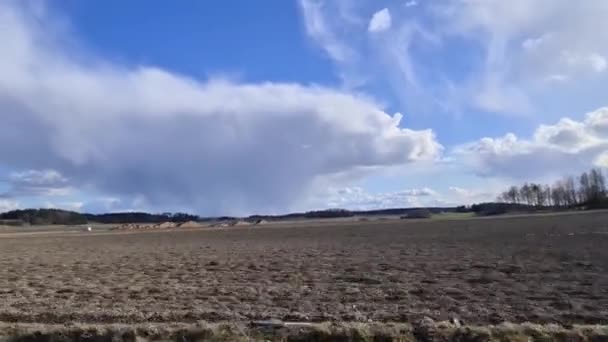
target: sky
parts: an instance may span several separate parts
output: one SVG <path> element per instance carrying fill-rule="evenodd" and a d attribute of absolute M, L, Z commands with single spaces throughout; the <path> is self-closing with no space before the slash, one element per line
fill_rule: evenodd
<path fill-rule="evenodd" d="M 349 0 L 185 1 L 103 0 L 78 1 L 6 0 L 0 6 L 0 211 L 33 207 L 53 207 L 88 212 L 131 211 L 183 211 L 204 215 L 272 214 L 327 208 L 367 209 L 401 207 L 460 205 L 492 200 L 509 185 L 533 181 L 547 183 L 592 167 L 608 167 L 608 31 L 604 19 L 608 14 L 606 0 L 569 1 L 563 0 Z"/>

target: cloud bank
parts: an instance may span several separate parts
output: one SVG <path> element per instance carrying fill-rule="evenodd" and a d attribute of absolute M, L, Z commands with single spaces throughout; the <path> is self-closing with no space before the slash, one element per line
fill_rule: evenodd
<path fill-rule="evenodd" d="M 9 186 L 9 191 L 0 195 L 2 197 L 8 198 L 26 196 L 59 196 L 66 195 L 72 190 L 69 186 L 68 180 L 55 170 L 26 170 L 28 171 L 16 172 L 12 172 L 9 176 L 8 180 Z"/>
<path fill-rule="evenodd" d="M 196 80 L 153 66 L 115 64 L 76 47 L 69 33 L 55 25 L 52 14 L 45 10 L 31 11 L 12 2 L 2 2 L 0 6 L 0 42 L 0 120 L 0 159 L 5 167 L 18 170 L 53 170 L 17 174 L 14 181 L 31 184 L 32 178 L 60 181 L 69 178 L 70 186 L 134 200 L 139 199 L 150 207 L 176 208 L 211 214 L 290 210 L 310 194 L 317 179 L 362 168 L 404 164 L 436 157 L 441 149 L 431 130 L 413 130 L 400 128 L 401 114 L 390 115 L 371 99 L 323 87 L 280 83 L 243 84 L 220 80 Z M 312 20 L 311 24 L 320 33 L 325 28 Z M 338 50 L 328 49 L 339 59 Z"/>
<path fill-rule="evenodd" d="M 520 139 L 514 133 L 509 133 L 502 137 L 496 138 L 484 138 L 472 143 L 457 147 L 453 151 L 454 155 L 468 165 L 471 171 L 483 176 L 499 176 L 522 179 L 529 179 L 541 176 L 559 176 L 576 173 L 592 166 L 605 166 L 605 157 L 608 150 L 608 108 L 602 108 L 586 114 L 583 120 L 579 121 L 568 118 L 564 118 L 552 125 L 542 125 L 537 128 L 530 139 Z"/>

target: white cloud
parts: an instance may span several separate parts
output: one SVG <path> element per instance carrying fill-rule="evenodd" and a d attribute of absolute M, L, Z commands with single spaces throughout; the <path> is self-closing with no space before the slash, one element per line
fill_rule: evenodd
<path fill-rule="evenodd" d="M 2 213 L 18 209 L 20 206 L 18 201 L 7 199 L 1 199 L 0 197 L 0 213 Z"/>
<path fill-rule="evenodd" d="M 9 191 L 1 195 L 4 197 L 37 196 L 64 196 L 70 193 L 72 189 L 68 184 L 68 180 L 55 170 L 28 170 L 26 171 L 13 172 L 8 176 Z"/>
<path fill-rule="evenodd" d="M 101 193 L 130 200 L 141 199 L 152 207 L 159 206 L 213 213 L 239 213 L 270 210 L 288 210 L 307 197 L 314 180 L 362 168 L 404 164 L 436 157 L 441 149 L 430 129 L 417 131 L 400 128 L 401 114 L 389 115 L 374 101 L 364 97 L 321 87 L 281 83 L 263 83 L 247 84 L 218 80 L 202 82 L 150 66 L 129 67 L 117 65 L 63 45 L 69 39 L 50 29 L 48 16 L 32 18 L 31 13 L 12 7 L 10 2 L 0 4 L 0 42 L 0 109 L 0 159 L 5 167 L 16 169 L 55 170 L 77 188 L 85 186 Z M 324 26 L 312 20 L 313 32 L 322 32 Z"/>
<path fill-rule="evenodd" d="M 497 88 L 502 89 L 518 89 L 530 101 L 535 92 L 552 90 L 539 88 L 539 81 L 556 74 L 566 75 L 571 80 L 580 82 L 579 88 L 583 95 L 590 75 L 580 72 L 582 67 L 598 73 L 607 67 L 603 56 L 608 52 L 608 33 L 597 29 L 603 26 L 608 10 L 608 3 L 601 0 L 592 0 L 577 4 L 567 0 L 542 0 L 536 1 L 518 0 L 512 1 L 452 0 L 443 9 L 443 19 L 447 21 L 446 29 L 455 31 L 478 40 L 486 49 L 485 64 L 481 72 L 480 81 L 489 76 L 499 74 Z M 512 47 L 523 38 L 523 50 Z M 563 26 L 563 18 L 568 18 L 569 24 Z"/>
<path fill-rule="evenodd" d="M 367 26 L 343 19 L 331 0 L 316 0 L 319 15 L 332 19 L 332 25 L 326 27 L 333 42 L 347 48 L 358 56 L 358 62 L 336 63 L 340 74 L 356 74 L 358 79 L 366 79 L 365 87 L 389 86 L 407 111 L 434 113 L 438 110 L 478 110 L 491 113 L 508 114 L 543 115 L 544 108 L 553 104 L 547 102 L 555 92 L 555 87 L 562 86 L 567 81 L 572 86 L 555 101 L 583 107 L 585 98 L 601 98 L 597 84 L 606 85 L 605 71 L 608 67 L 608 31 L 600 29 L 608 16 L 608 2 L 601 0 L 589 0 L 579 4 L 568 0 L 509 1 L 493 0 L 450 0 L 426 3 L 413 15 L 401 0 L 389 2 L 391 12 L 383 16 L 390 19 L 390 25 L 380 18 L 383 10 L 375 14 Z M 348 2 L 359 4 L 358 15 L 368 14 L 371 7 L 355 1 Z M 457 64 L 433 57 L 458 54 Z M 389 26 L 390 30 L 381 34 L 363 35 L 364 30 L 381 31 Z M 568 18 L 568 25 L 563 25 L 563 18 Z"/>
<path fill-rule="evenodd" d="M 485 190 L 473 189 L 464 188 L 456 186 L 452 186 L 448 188 L 449 194 L 448 196 L 450 203 L 454 203 L 454 205 L 468 205 L 476 203 L 486 202 L 490 201 L 494 201 L 496 197 L 496 191 L 488 191 L 487 187 Z"/>
<path fill-rule="evenodd" d="M 42 206 L 43 208 L 56 209 L 60 209 L 72 211 L 81 212 L 82 209 L 84 204 L 81 202 L 54 202 L 46 201 Z"/>
<path fill-rule="evenodd" d="M 605 71 L 608 65 L 605 57 L 601 55 L 596 53 L 584 54 L 579 54 L 568 51 L 563 51 L 561 56 L 563 60 L 569 67 L 587 69 L 599 73 Z"/>
<path fill-rule="evenodd" d="M 593 70 L 597 72 L 602 72 L 606 70 L 608 64 L 606 59 L 604 56 L 594 53 L 590 55 L 589 54 L 588 59 L 589 61 Z"/>
<path fill-rule="evenodd" d="M 608 137 L 598 137 L 591 133 L 589 123 L 584 121 L 580 122 L 567 118 L 563 118 L 553 125 L 542 125 L 538 127 L 534 135 L 534 140 L 536 143 L 561 149 L 566 152 L 576 153 L 601 143 Z"/>
<path fill-rule="evenodd" d="M 331 188 L 325 193 L 323 198 L 326 202 L 322 207 L 338 208 L 356 210 L 368 210 L 392 208 L 423 207 L 443 207 L 465 205 L 483 202 L 494 201 L 498 193 L 503 190 L 504 186 L 497 187 L 497 184 L 487 185 L 482 189 L 471 189 L 455 186 L 448 187 L 447 191 L 439 192 L 428 188 L 410 189 L 388 192 L 370 192 L 358 187 L 348 187 L 337 189 Z"/>
<path fill-rule="evenodd" d="M 564 82 L 568 80 L 569 78 L 568 76 L 561 74 L 554 74 L 547 76 L 547 78 L 548 81 L 557 82 Z"/>
<path fill-rule="evenodd" d="M 542 44 L 546 42 L 549 37 L 545 35 L 535 38 L 529 38 L 525 39 L 522 43 L 522 47 L 525 49 L 529 50 L 533 50 L 538 48 L 542 46 Z"/>
<path fill-rule="evenodd" d="M 602 152 L 604 153 L 599 154 L 594 161 L 594 166 L 604 168 L 608 168 L 608 152 Z"/>
<path fill-rule="evenodd" d="M 472 195 L 472 194 L 471 190 L 465 189 L 460 187 L 452 186 L 448 188 L 450 189 L 449 190 L 460 196 L 468 197 Z"/>
<path fill-rule="evenodd" d="M 418 2 L 415 0 L 409 0 L 411 1 L 406 1 L 405 3 L 405 7 L 413 7 L 418 5 Z"/>
<path fill-rule="evenodd" d="M 368 32 L 381 32 L 390 29 L 391 25 L 391 21 L 392 21 L 390 12 L 387 7 L 383 9 L 375 12 L 370 20 L 368 27 Z"/>
<path fill-rule="evenodd" d="M 437 194 L 435 191 L 427 187 L 419 189 L 412 189 L 404 190 L 398 193 L 400 193 L 409 196 L 433 196 Z"/>
<path fill-rule="evenodd" d="M 608 148 L 608 108 L 602 108 L 586 114 L 582 121 L 576 121 L 565 117 L 552 125 L 542 125 L 538 127 L 531 139 L 521 139 L 511 133 L 499 138 L 483 138 L 478 141 L 455 148 L 454 154 L 475 172 L 484 176 L 502 176 L 526 179 L 542 176 L 558 176 L 572 173 L 603 163 L 605 152 Z"/>
<path fill-rule="evenodd" d="M 352 59 L 354 54 L 351 48 L 341 42 L 334 34 L 323 13 L 323 2 L 316 0 L 299 0 L 300 8 L 304 14 L 304 23 L 307 34 L 320 44 L 331 59 L 340 62 L 346 62 Z"/>
<path fill-rule="evenodd" d="M 346 60 L 335 60 L 338 74 L 347 88 L 384 87 L 392 90 L 399 100 L 401 107 L 409 112 L 414 112 L 421 107 L 425 107 L 429 100 L 441 102 L 446 100 L 436 98 L 434 93 L 426 93 L 420 86 L 417 74 L 420 70 L 427 71 L 426 68 L 420 68 L 410 50 L 414 43 L 435 45 L 439 43 L 438 38 L 432 31 L 428 30 L 416 20 L 405 20 L 401 18 L 412 18 L 411 15 L 403 15 L 405 10 L 412 11 L 398 2 L 391 9 L 385 8 L 374 13 L 370 19 L 368 14 L 374 10 L 369 3 L 346 0 L 339 1 L 317 0 L 300 0 L 316 4 L 317 11 L 302 10 L 305 23 L 316 18 L 326 18 L 322 37 L 308 33 L 312 40 L 326 50 L 327 40 L 338 44 L 351 52 Z M 351 4 L 348 6 L 336 6 L 345 3 Z M 375 34 L 362 34 L 367 31 Z M 346 14 L 344 7 L 350 9 Z M 393 15 L 393 10 L 398 13 Z"/>
<path fill-rule="evenodd" d="M 28 171 L 14 172 L 10 174 L 9 179 L 14 183 L 18 184 L 22 184 L 30 186 L 49 186 L 67 183 L 67 179 L 58 172 L 54 170 L 26 170 Z"/>
<path fill-rule="evenodd" d="M 524 91 L 516 87 L 508 86 L 503 84 L 498 80 L 489 80 L 482 84 L 478 90 L 477 94 L 473 96 L 472 102 L 477 108 L 485 111 L 498 113 L 502 112 L 506 112 L 518 114 L 527 114 L 533 111 L 533 107 Z"/>
<path fill-rule="evenodd" d="M 359 187 L 346 187 L 338 189 L 331 188 L 323 195 L 324 207 L 349 209 L 354 210 L 367 210 L 391 208 L 417 207 L 426 206 L 436 206 L 440 203 L 436 198 L 439 194 L 430 188 L 411 189 L 407 189 L 399 191 L 375 193 L 367 191 Z"/>
<path fill-rule="evenodd" d="M 139 197 L 128 203 L 116 197 L 100 197 L 98 198 L 94 198 L 87 201 L 83 202 L 79 209 L 81 212 L 92 213 L 101 213 L 122 212 L 145 211 L 146 207 L 142 205 L 145 203 L 138 203 Z"/>

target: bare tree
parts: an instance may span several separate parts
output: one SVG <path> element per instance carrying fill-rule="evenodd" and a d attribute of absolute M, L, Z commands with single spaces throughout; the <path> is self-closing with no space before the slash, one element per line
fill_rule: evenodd
<path fill-rule="evenodd" d="M 497 197 L 497 201 L 506 203 L 521 204 L 525 204 L 530 206 L 545 207 L 549 206 L 558 207 L 573 207 L 579 204 L 599 204 L 608 203 L 608 191 L 606 181 L 603 173 L 601 169 L 597 168 L 581 174 L 578 178 L 576 183 L 574 177 L 570 176 L 553 184 L 552 186 L 533 183 L 525 183 L 520 187 L 512 186 Z"/>
<path fill-rule="evenodd" d="M 565 181 L 557 181 L 553 186 L 551 190 L 551 195 L 552 201 L 554 206 L 560 207 L 564 207 L 568 206 L 567 196 L 566 192 Z"/>
<path fill-rule="evenodd" d="M 589 194 L 590 198 L 588 198 L 588 201 L 593 202 L 599 202 L 604 200 L 606 194 L 606 190 L 604 177 L 600 169 L 592 169 L 589 173 L 589 187 L 590 185 Z"/>
<path fill-rule="evenodd" d="M 590 181 L 589 176 L 586 171 L 580 175 L 579 180 L 578 198 L 578 202 L 582 204 L 588 203 L 591 200 L 592 196 L 592 190 Z"/>
<path fill-rule="evenodd" d="M 564 195 L 565 201 L 567 206 L 570 207 L 574 206 L 578 204 L 577 197 L 577 190 L 575 184 L 574 177 L 570 176 L 565 179 L 564 184 Z"/>
<path fill-rule="evenodd" d="M 542 187 L 541 185 L 532 183 L 530 186 L 532 194 L 531 193 L 533 205 L 538 206 L 542 205 L 543 200 L 542 195 Z"/>
<path fill-rule="evenodd" d="M 544 185 L 542 189 L 543 197 L 543 206 L 554 206 L 555 204 L 553 203 L 552 192 L 551 187 L 548 185 Z"/>
<path fill-rule="evenodd" d="M 509 203 L 510 199 L 507 191 L 505 191 L 503 192 L 497 196 L 496 201 L 497 199 L 497 202 L 505 203 Z"/>
<path fill-rule="evenodd" d="M 521 187 L 520 192 L 519 190 L 523 202 L 528 205 L 532 205 L 533 201 L 533 194 L 531 188 L 531 186 L 527 183 L 526 183 Z"/>
<path fill-rule="evenodd" d="M 510 203 L 515 203 L 519 204 L 520 202 L 520 195 L 519 190 L 517 186 L 511 186 L 507 192 L 507 193 Z"/>

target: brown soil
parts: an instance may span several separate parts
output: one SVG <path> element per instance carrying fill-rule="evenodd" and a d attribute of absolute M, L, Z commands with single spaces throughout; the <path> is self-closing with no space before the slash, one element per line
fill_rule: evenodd
<path fill-rule="evenodd" d="M 225 321 L 242 321 L 274 318 L 289 321 L 390 321 L 413 322 L 426 317 L 441 321 L 456 317 L 468 324 L 478 325 L 505 321 L 572 324 L 607 324 L 608 317 L 608 212 L 566 215 L 447 221 L 407 221 L 356 222 L 295 228 L 267 226 L 256 229 L 234 228 L 219 230 L 185 230 L 133 233 L 114 232 L 102 234 L 80 233 L 18 236 L 14 234 L 0 239 L 0 321 L 11 322 L 60 323 L 73 321 L 105 323 Z"/>
<path fill-rule="evenodd" d="M 178 224 L 179 229 L 180 228 L 200 228 L 204 227 L 204 225 L 198 222 L 194 221 L 187 221 L 189 222 L 185 222 Z"/>
<path fill-rule="evenodd" d="M 155 223 L 145 224 L 132 223 L 124 224 L 117 226 L 112 228 L 112 230 L 150 230 L 154 229 L 158 230 L 163 229 L 169 229 L 181 227 L 186 228 L 199 228 L 203 226 L 193 221 L 188 221 L 190 222 L 185 222 L 180 224 L 172 222 Z"/>

